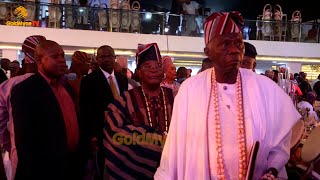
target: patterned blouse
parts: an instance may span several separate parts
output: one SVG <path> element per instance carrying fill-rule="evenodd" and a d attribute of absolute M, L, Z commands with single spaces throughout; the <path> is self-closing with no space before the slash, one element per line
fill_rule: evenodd
<path fill-rule="evenodd" d="M 181 84 L 175 81 L 171 84 L 168 83 L 164 81 L 162 83 L 161 81 L 161 86 L 164 87 L 165 87 L 169 88 L 173 90 L 173 93 L 174 97 L 177 95 L 180 85 Z"/>

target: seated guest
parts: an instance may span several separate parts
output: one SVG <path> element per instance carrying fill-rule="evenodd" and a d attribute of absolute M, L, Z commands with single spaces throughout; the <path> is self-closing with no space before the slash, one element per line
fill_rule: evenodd
<path fill-rule="evenodd" d="M 162 150 L 162 146 L 169 128 L 174 98 L 172 90 L 168 88 L 159 86 L 164 75 L 163 66 L 161 62 L 161 54 L 156 43 L 139 46 L 137 54 L 137 67 L 141 85 L 131 90 L 124 92 L 122 96 L 109 105 L 105 114 L 106 118 L 104 129 L 105 162 L 106 170 L 105 179 L 152 179 L 156 169 L 159 165 Z M 134 140 L 130 142 L 122 141 L 123 138 Z"/>

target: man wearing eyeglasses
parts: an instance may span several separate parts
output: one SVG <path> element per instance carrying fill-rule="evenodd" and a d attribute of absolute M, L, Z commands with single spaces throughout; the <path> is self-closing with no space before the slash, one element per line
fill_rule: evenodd
<path fill-rule="evenodd" d="M 169 127 L 171 118 L 174 97 L 172 89 L 159 86 L 164 76 L 164 70 L 160 52 L 156 43 L 151 44 L 139 45 L 136 57 L 137 63 L 137 72 L 140 78 L 141 86 L 132 89 L 123 93 L 123 95 L 108 106 L 104 128 L 104 144 L 106 151 L 105 161 L 107 172 L 104 179 L 152 179 L 153 176 L 159 164 L 162 150 Z"/>
<path fill-rule="evenodd" d="M 126 77 L 120 73 L 114 72 L 115 57 L 115 53 L 113 48 L 109 46 L 105 45 L 98 48 L 96 58 L 99 68 L 95 70 L 81 80 L 79 104 L 81 120 L 82 133 L 87 151 L 87 157 L 89 157 L 91 148 L 95 148 L 90 144 L 97 144 L 98 151 L 98 162 L 97 175 L 95 179 L 102 179 L 102 176 L 104 161 L 102 149 L 102 139 L 103 131 L 102 133 L 104 118 L 104 112 L 107 108 L 107 107 L 114 99 L 119 97 L 123 92 L 128 90 L 128 81 Z"/>

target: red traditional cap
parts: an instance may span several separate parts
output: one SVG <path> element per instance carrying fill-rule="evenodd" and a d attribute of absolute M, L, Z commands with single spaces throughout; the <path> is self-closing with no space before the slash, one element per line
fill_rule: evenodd
<path fill-rule="evenodd" d="M 35 62 L 34 53 L 36 46 L 42 41 L 46 40 L 47 39 L 43 36 L 39 35 L 34 35 L 26 38 L 22 45 L 22 52 L 24 52 L 25 56 L 25 63 L 33 63 Z"/>
<path fill-rule="evenodd" d="M 206 20 L 204 24 L 205 38 L 205 43 L 206 45 L 214 38 L 222 34 L 237 33 L 242 33 L 242 31 L 244 24 L 243 19 L 240 13 L 236 11 L 232 11 L 234 12 L 230 12 L 212 13 L 208 18 L 207 16 Z"/>
<path fill-rule="evenodd" d="M 137 68 L 139 69 L 142 63 L 146 61 L 157 61 L 161 62 L 161 56 L 160 51 L 157 44 L 156 43 L 152 43 L 150 44 L 138 44 L 138 48 L 136 54 L 136 60 Z"/>

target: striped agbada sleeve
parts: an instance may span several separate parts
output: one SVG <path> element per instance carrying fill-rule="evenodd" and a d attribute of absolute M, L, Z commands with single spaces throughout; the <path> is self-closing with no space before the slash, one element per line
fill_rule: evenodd
<path fill-rule="evenodd" d="M 104 137 L 103 141 L 105 149 L 105 177 L 112 179 L 152 179 L 160 160 L 162 149 L 165 139 L 162 138 L 162 135 L 154 134 L 150 128 L 144 125 L 138 126 L 133 125 L 127 105 L 127 98 L 130 96 L 123 96 L 109 105 L 105 113 L 106 120 L 104 126 Z"/>

